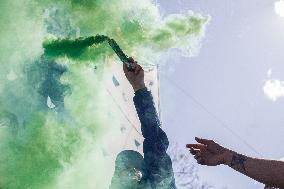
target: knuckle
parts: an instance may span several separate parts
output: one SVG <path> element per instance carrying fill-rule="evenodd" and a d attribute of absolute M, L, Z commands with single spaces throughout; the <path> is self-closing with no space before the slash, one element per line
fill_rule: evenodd
<path fill-rule="evenodd" d="M 208 144 L 209 146 L 213 146 L 217 144 L 214 140 L 210 140 Z"/>

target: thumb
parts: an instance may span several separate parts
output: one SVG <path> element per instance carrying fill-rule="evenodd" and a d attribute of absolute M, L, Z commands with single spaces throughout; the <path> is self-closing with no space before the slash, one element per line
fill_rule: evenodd
<path fill-rule="evenodd" d="M 196 137 L 195 136 L 195 140 L 199 143 L 206 145 L 208 145 L 213 142 L 212 140 L 204 139 Z"/>

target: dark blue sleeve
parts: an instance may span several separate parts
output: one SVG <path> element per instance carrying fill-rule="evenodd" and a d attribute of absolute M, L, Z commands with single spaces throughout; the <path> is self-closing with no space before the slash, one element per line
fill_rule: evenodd
<path fill-rule="evenodd" d="M 135 91 L 134 102 L 139 119 L 141 123 L 141 128 L 142 134 L 144 138 L 143 147 L 144 158 L 148 174 L 149 179 L 153 188 L 164 186 L 162 187 L 168 186 L 168 188 L 175 188 L 174 183 L 174 177 L 171 160 L 166 151 L 168 147 L 169 143 L 168 139 L 164 131 L 160 127 L 160 121 L 154 105 L 153 98 L 150 92 L 145 88 Z"/>

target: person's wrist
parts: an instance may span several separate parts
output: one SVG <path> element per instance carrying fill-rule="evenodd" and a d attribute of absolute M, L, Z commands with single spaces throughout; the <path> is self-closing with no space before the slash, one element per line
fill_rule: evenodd
<path fill-rule="evenodd" d="M 224 153 L 223 159 L 223 163 L 224 165 L 228 165 L 229 167 L 230 163 L 231 165 L 232 159 L 234 152 L 230 150 L 226 150 Z"/>
<path fill-rule="evenodd" d="M 145 83 L 143 82 L 144 83 L 136 84 L 132 85 L 134 92 L 135 92 L 146 87 Z"/>

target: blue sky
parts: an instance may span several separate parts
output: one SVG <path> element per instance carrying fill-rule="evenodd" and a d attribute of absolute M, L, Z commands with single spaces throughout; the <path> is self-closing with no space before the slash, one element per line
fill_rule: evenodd
<path fill-rule="evenodd" d="M 161 12 L 165 15 L 172 13 L 186 12 L 188 10 L 211 16 L 211 21 L 207 28 L 206 35 L 202 43 L 202 48 L 197 56 L 189 58 L 182 57 L 176 52 L 169 53 L 169 59 L 161 67 L 161 97 L 163 126 L 170 139 L 171 143 L 177 143 L 182 146 L 186 143 L 193 142 L 194 136 L 199 136 L 212 139 L 225 146 L 241 153 L 256 157 L 262 156 L 266 158 L 277 159 L 284 157 L 284 148 L 280 146 L 284 143 L 284 118 L 283 114 L 284 106 L 284 96 L 274 101 L 265 95 L 263 88 L 268 79 L 284 80 L 284 52 L 284 19 L 277 15 L 274 10 L 274 0 L 240 0 L 236 1 L 230 0 L 158 0 Z M 260 188 L 263 186 L 254 181 L 241 175 L 226 167 L 199 167 L 201 178 L 219 188 L 226 186 L 230 189 L 251 188 Z"/>

